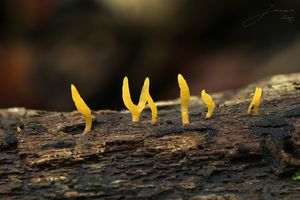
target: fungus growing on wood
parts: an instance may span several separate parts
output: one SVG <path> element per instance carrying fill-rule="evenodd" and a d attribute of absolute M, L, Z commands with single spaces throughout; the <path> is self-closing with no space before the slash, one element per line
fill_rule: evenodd
<path fill-rule="evenodd" d="M 206 116 L 206 119 L 211 118 L 213 112 L 215 108 L 215 104 L 211 96 L 204 91 L 206 90 L 202 90 L 201 95 L 203 101 L 206 105 L 208 109 Z"/>
<path fill-rule="evenodd" d="M 254 94 L 253 98 L 248 108 L 247 113 L 250 114 L 251 114 L 253 108 L 253 112 L 252 115 L 257 116 L 259 115 L 258 109 L 261 101 L 262 93 L 262 89 L 259 87 L 257 87 Z"/>
<path fill-rule="evenodd" d="M 144 80 L 148 82 L 148 84 L 147 82 L 148 87 L 146 91 L 146 95 L 147 103 L 148 103 L 151 110 L 151 116 L 152 114 L 151 120 L 151 124 L 154 124 L 152 125 L 156 124 L 157 112 L 157 108 L 151 96 L 149 91 L 150 81 L 148 77 Z"/>
<path fill-rule="evenodd" d="M 17 132 L 21 132 L 22 130 L 19 126 L 15 129 L 17 129 Z"/>
<path fill-rule="evenodd" d="M 92 122 L 91 110 L 89 108 L 81 97 L 76 88 L 73 84 L 71 84 L 71 88 L 72 98 L 78 111 L 82 114 L 85 120 L 86 125 L 85 128 L 84 132 L 86 133 L 90 131 L 91 130 Z"/>
<path fill-rule="evenodd" d="M 181 112 L 183 126 L 184 125 L 189 123 L 189 105 L 190 95 L 189 88 L 185 80 L 181 74 L 178 74 L 178 82 L 180 90 L 181 106 Z"/>
<path fill-rule="evenodd" d="M 135 122 L 139 121 L 141 112 L 143 111 L 147 102 L 147 96 L 149 88 L 149 79 L 146 78 L 143 85 L 140 96 L 139 103 L 136 105 L 132 102 L 129 89 L 128 78 L 125 76 L 123 80 L 122 93 L 122 95 L 123 101 L 127 109 L 131 112 L 132 116 L 132 121 Z"/>

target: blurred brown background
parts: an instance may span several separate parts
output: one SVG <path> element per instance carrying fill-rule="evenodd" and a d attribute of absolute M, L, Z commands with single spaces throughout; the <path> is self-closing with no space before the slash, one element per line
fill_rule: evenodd
<path fill-rule="evenodd" d="M 192 94 L 199 95 L 203 87 L 209 92 L 213 92 L 240 87 L 257 79 L 274 74 L 300 72 L 300 0 L 269 1 L 257 0 L 248 1 L 232 0 L 214 0 L 210 1 L 198 0 L 1 0 L 0 5 L 0 107 L 24 106 L 30 108 L 64 111 L 75 109 L 70 96 L 70 83 L 74 83 L 89 106 L 93 109 L 118 109 L 123 108 L 121 93 L 122 79 L 126 74 L 129 78 L 132 96 L 137 100 L 145 77 L 149 75 L 151 82 L 151 94 L 155 100 L 166 100 L 179 97 L 177 74 L 182 73 L 189 83 Z"/>

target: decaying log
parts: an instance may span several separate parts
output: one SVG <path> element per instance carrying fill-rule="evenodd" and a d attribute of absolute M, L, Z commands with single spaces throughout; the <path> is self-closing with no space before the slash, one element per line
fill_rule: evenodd
<path fill-rule="evenodd" d="M 93 130 L 87 135 L 83 135 L 84 121 L 78 112 L 63 113 L 13 108 L 0 110 L 0 199 L 142 199 L 252 199 L 300 199 L 300 182 L 291 180 L 291 176 L 300 166 L 300 74 L 275 76 L 250 85 L 240 90 L 214 94 L 213 97 L 218 105 L 212 118 L 208 120 L 203 119 L 207 110 L 199 99 L 195 97 L 191 100 L 190 113 L 190 124 L 182 126 L 178 100 L 159 103 L 158 125 L 153 126 L 150 122 L 151 118 L 149 109 L 144 111 L 140 122 L 132 124 L 130 113 L 107 110 L 93 111 Z M 250 117 L 246 112 L 256 85 L 264 89 L 264 95 L 259 117 Z"/>

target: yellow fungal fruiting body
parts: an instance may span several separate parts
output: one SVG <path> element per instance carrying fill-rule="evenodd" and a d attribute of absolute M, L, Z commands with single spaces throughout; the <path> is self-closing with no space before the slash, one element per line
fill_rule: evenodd
<path fill-rule="evenodd" d="M 128 78 L 125 76 L 123 80 L 122 95 L 123 101 L 128 110 L 132 113 L 132 121 L 135 122 L 139 121 L 141 112 L 142 112 L 146 105 L 147 101 L 147 96 L 149 89 L 149 79 L 145 79 L 143 87 L 141 93 L 138 105 L 136 105 L 132 102 L 130 93 L 129 89 Z"/>
<path fill-rule="evenodd" d="M 181 74 L 178 74 L 178 82 L 180 90 L 181 106 L 181 112 L 183 126 L 184 125 L 189 123 L 189 105 L 190 95 L 189 88 L 185 80 Z"/>
<path fill-rule="evenodd" d="M 22 130 L 18 125 L 17 130 L 17 132 L 21 132 Z"/>
<path fill-rule="evenodd" d="M 215 104 L 211 96 L 204 91 L 206 90 L 202 90 L 201 95 L 203 101 L 206 105 L 208 109 L 208 111 L 206 115 L 207 120 L 209 117 L 210 119 L 215 108 Z"/>
<path fill-rule="evenodd" d="M 152 116 L 151 120 L 151 124 L 154 124 L 152 125 L 156 124 L 157 112 L 158 114 L 157 108 L 151 96 L 149 91 L 149 87 L 150 83 L 148 85 L 148 90 L 146 92 L 146 98 L 148 103 L 151 110 Z M 146 81 L 150 82 L 148 76 L 145 81 Z"/>
<path fill-rule="evenodd" d="M 85 130 L 84 130 L 86 133 L 90 131 L 92 126 L 92 120 L 91 111 L 84 101 L 81 97 L 76 88 L 73 84 L 71 84 L 71 88 L 72 98 L 78 111 L 83 115 L 86 123 Z"/>
<path fill-rule="evenodd" d="M 259 87 L 257 87 L 254 94 L 253 98 L 248 108 L 247 113 L 250 114 L 251 114 L 252 109 L 253 107 L 253 111 L 252 115 L 257 116 L 259 115 L 258 109 L 261 101 L 262 93 L 262 89 Z"/>

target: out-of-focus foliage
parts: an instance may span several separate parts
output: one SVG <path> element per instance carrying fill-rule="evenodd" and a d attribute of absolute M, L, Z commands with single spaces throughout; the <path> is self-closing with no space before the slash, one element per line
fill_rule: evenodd
<path fill-rule="evenodd" d="M 297 181 L 299 181 L 300 179 L 300 170 L 299 170 L 292 176 L 292 180 Z"/>

